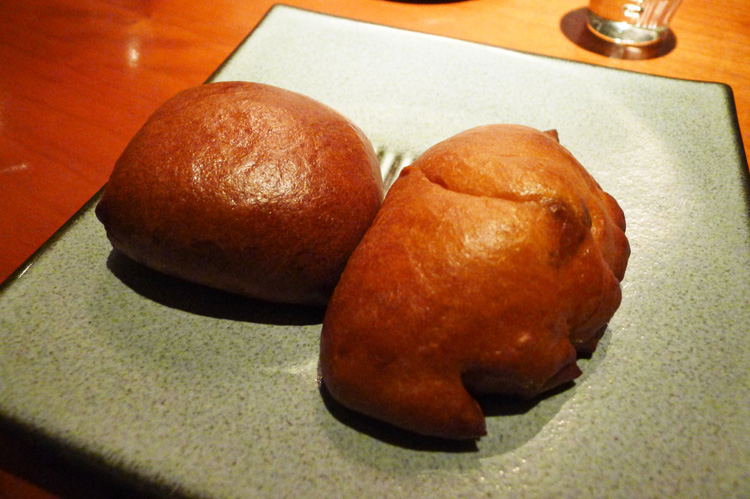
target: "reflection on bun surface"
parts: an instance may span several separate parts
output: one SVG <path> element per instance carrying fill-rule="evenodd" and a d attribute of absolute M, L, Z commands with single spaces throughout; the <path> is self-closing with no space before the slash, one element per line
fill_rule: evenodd
<path fill-rule="evenodd" d="M 556 135 L 514 125 L 491 125 L 468 130 L 432 147 L 403 171 L 388 193 L 377 218 L 350 259 L 328 307 L 322 331 L 320 361 L 323 382 L 332 396 L 346 407 L 420 434 L 456 439 L 476 438 L 486 433 L 484 415 L 473 396 L 498 393 L 529 398 L 570 381 L 581 373 L 576 364 L 577 353 L 591 352 L 621 301 L 620 285 L 630 253 L 622 210 L 558 141 Z"/>
<path fill-rule="evenodd" d="M 160 106 L 137 133 L 118 160 L 96 211 L 114 248 L 150 268 L 200 284 L 267 301 L 321 305 L 326 304 L 348 258 L 370 224 L 382 202 L 383 190 L 378 161 L 370 142 L 356 126 L 334 110 L 310 98 L 279 88 L 250 82 L 225 82 L 202 85 L 183 91 Z"/>

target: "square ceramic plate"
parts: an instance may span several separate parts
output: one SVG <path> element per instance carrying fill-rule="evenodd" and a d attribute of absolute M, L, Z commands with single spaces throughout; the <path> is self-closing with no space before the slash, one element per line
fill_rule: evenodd
<path fill-rule="evenodd" d="M 115 256 L 89 205 L 0 291 L 0 410 L 5 421 L 138 482 L 193 495 L 235 497 L 562 497 L 747 496 L 750 492 L 750 229 L 748 218 L 747 171 L 730 88 L 720 84 L 683 81 L 612 70 L 326 16 L 277 5 L 213 76 L 212 80 L 256 80 L 304 93 L 335 108 L 355 121 L 374 142 L 387 166 L 399 166 L 439 140 L 475 125 L 505 121 L 558 130 L 562 141 L 621 204 L 627 216 L 632 258 L 623 286 L 624 300 L 594 357 L 582 363 L 584 374 L 572 388 L 527 404 L 488 401 L 488 436 L 471 445 L 449 445 L 403 435 L 345 412 L 322 396 L 315 380 L 321 312 L 251 303 L 159 276 Z"/>

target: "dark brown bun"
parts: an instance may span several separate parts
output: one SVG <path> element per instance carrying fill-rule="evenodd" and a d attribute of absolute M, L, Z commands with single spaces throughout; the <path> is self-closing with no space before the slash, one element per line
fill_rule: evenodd
<path fill-rule="evenodd" d="M 227 82 L 203 85 L 183 91 L 159 107 L 131 141 L 117 162 L 96 211 L 114 248 L 153 269 L 197 283 L 262 300 L 319 305 L 327 303 L 348 258 L 371 223 L 381 203 L 383 192 L 379 163 L 370 142 L 354 124 L 330 108 L 310 98 L 272 86 L 245 82 Z"/>
<path fill-rule="evenodd" d="M 387 195 L 377 218 L 351 257 L 327 309 L 322 332 L 320 362 L 323 381 L 331 395 L 346 407 L 417 433 L 455 439 L 476 438 L 486 433 L 483 412 L 473 397 L 479 394 L 505 394 L 529 398 L 574 379 L 581 373 L 576 365 L 577 353 L 593 351 L 601 332 L 622 301 L 620 286 L 630 253 L 622 210 L 552 134 L 512 125 L 491 125 L 468 130 L 431 148 L 404 170 Z"/>

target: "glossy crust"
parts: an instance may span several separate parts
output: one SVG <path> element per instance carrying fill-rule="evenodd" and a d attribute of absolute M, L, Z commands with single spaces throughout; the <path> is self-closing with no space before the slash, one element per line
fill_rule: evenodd
<path fill-rule="evenodd" d="M 469 130 L 434 146 L 406 168 L 390 190 L 376 220 L 350 259 L 327 310 L 322 331 L 320 366 L 324 384 L 333 397 L 347 407 L 414 432 L 453 439 L 476 438 L 486 433 L 483 413 L 472 395 L 492 393 L 531 397 L 578 377 L 577 352 L 591 352 L 621 301 L 620 285 L 629 255 L 624 216 L 615 200 L 604 191 L 552 134 L 512 125 L 492 125 Z"/>
<path fill-rule="evenodd" d="M 382 201 L 382 183 L 378 160 L 369 141 L 357 127 L 335 111 L 310 98 L 275 87 L 247 82 L 211 83 L 183 91 L 162 105 L 138 132 L 118 160 L 96 211 L 114 248 L 156 270 L 219 289 L 268 301 L 322 305 L 327 302 L 348 258 L 371 223 Z"/>

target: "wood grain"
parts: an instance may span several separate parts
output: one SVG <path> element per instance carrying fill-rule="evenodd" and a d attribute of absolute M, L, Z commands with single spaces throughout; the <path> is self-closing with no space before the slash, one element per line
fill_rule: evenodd
<path fill-rule="evenodd" d="M 202 83 L 256 25 L 274 2 L 266 0 L 86 0 L 28 0 L 0 2 L 0 229 L 0 281 L 5 280 L 106 182 L 112 166 L 127 142 L 156 106 L 179 90 Z M 618 51 L 596 42 L 582 24 L 585 0 L 476 0 L 449 2 L 399 2 L 383 0 L 290 0 L 287 4 L 351 18 L 615 68 L 686 79 L 721 82 L 732 86 L 746 154 L 750 145 L 750 19 L 750 10 L 744 0 L 685 0 L 672 21 L 674 36 L 663 50 L 637 53 Z M 54 497 L 75 495 L 76 485 L 91 480 L 97 497 L 116 496 L 118 487 L 84 469 L 72 467 L 50 453 L 31 447 L 5 429 L 0 435 L 0 497 Z M 81 497 L 86 497 L 86 486 L 80 485 Z"/>

